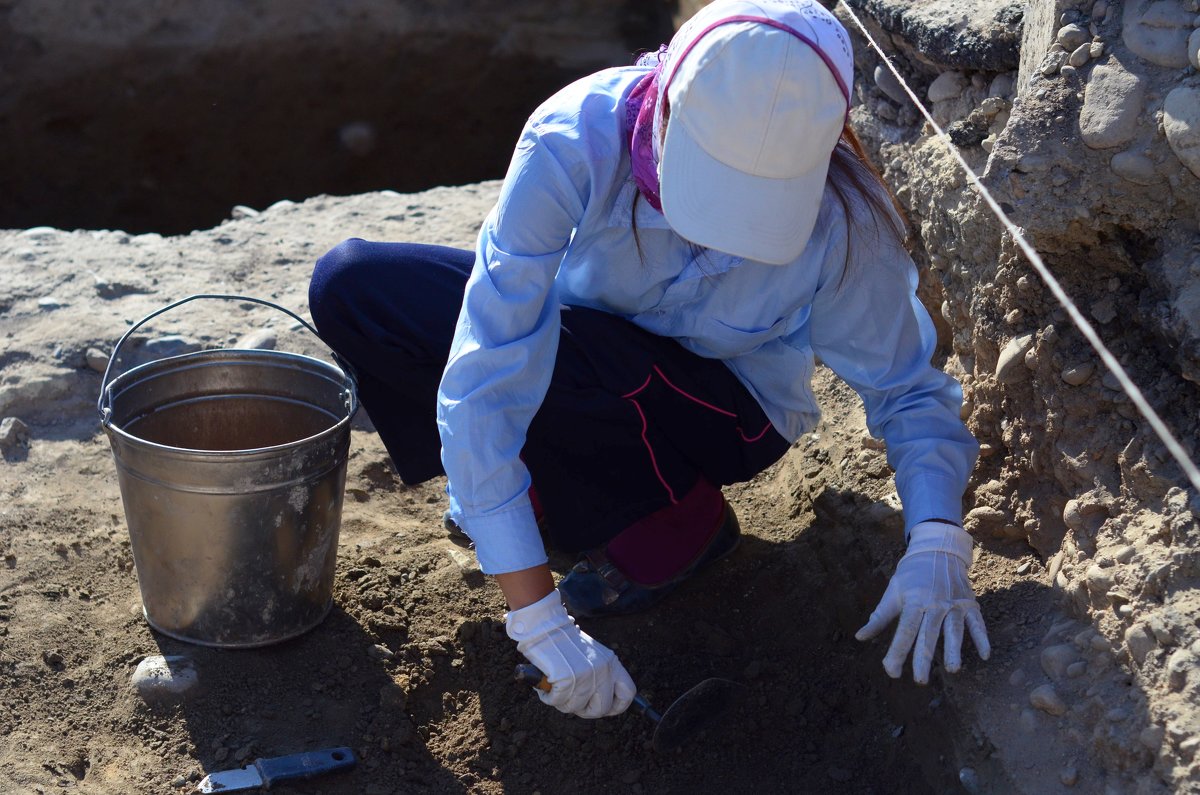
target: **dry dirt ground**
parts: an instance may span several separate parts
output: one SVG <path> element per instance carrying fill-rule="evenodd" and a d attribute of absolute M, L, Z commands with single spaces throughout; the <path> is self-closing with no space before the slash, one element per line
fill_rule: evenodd
<path fill-rule="evenodd" d="M 401 485 L 369 421 L 360 415 L 352 438 L 332 613 L 299 639 L 256 650 L 221 650 L 191 645 L 157 634 L 145 622 L 109 443 L 94 418 L 100 375 L 85 363 L 88 347 L 107 351 L 129 322 L 185 294 L 222 289 L 272 299 L 302 312 L 308 272 L 317 253 L 349 235 L 467 245 L 497 186 L 493 184 L 407 196 L 381 194 L 283 205 L 180 238 L 46 230 L 0 233 L 0 249 L 9 277 L 0 314 L 0 338 L 6 339 L 0 414 L 24 418 L 33 439 L 9 451 L 0 472 L 0 792 L 187 793 L 203 775 L 266 757 L 332 746 L 352 746 L 361 760 L 354 770 L 279 788 L 278 792 L 370 795 L 423 792 L 519 793 L 802 792 L 905 793 L 1009 791 L 1003 761 L 955 704 L 982 703 L 1050 630 L 1062 632 L 1044 571 L 1018 542 L 986 541 L 972 572 L 997 650 L 982 664 L 968 647 L 965 671 L 923 687 L 888 679 L 879 664 L 887 641 L 861 644 L 852 639 L 884 588 L 902 541 L 890 473 L 881 450 L 866 436 L 857 397 L 823 370 L 817 377 L 827 419 L 757 481 L 727 489 L 746 533 L 740 548 L 649 613 L 583 625 L 619 653 L 647 698 L 661 707 L 704 677 L 723 676 L 746 684 L 741 708 L 676 752 L 661 755 L 649 747 L 652 726 L 638 714 L 591 722 L 558 714 L 511 680 L 518 654 L 503 632 L 501 594 L 441 528 L 445 484 Z M 320 351 L 269 313 L 196 305 L 145 332 L 143 342 L 175 335 L 200 346 L 223 347 L 246 331 L 275 326 L 281 348 Z M 176 701 L 148 705 L 129 682 L 139 661 L 156 654 L 188 656 L 200 685 Z M 1035 747 L 1023 765 L 1043 765 L 1047 791 L 1056 791 L 1062 759 Z M 1079 761 L 1077 791 L 1097 791 L 1092 768 Z M 573 561 L 554 558 L 560 574 Z"/>

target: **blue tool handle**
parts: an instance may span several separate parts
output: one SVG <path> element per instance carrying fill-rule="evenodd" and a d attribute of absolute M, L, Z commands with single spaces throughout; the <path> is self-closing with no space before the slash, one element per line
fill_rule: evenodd
<path fill-rule="evenodd" d="M 357 761 L 351 748 L 340 747 L 317 751 L 300 753 L 279 757 L 256 760 L 255 765 L 263 780 L 262 787 L 268 789 L 277 782 L 294 779 L 303 779 L 338 770 L 353 767 Z"/>

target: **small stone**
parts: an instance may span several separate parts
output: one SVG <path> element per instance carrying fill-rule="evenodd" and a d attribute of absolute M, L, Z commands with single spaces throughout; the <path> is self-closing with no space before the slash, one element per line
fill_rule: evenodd
<path fill-rule="evenodd" d="M 1011 673 L 1008 680 L 1011 685 L 1015 686 L 1019 686 L 1024 683 L 1027 677 L 1023 669 L 1018 668 Z"/>
<path fill-rule="evenodd" d="M 238 349 L 249 350 L 275 350 L 277 343 L 277 335 L 274 330 L 264 328 L 249 333 L 245 335 L 237 341 L 234 347 Z"/>
<path fill-rule="evenodd" d="M 1070 644 L 1058 644 L 1043 649 L 1040 655 L 1040 663 L 1044 672 L 1054 681 L 1060 681 L 1066 677 L 1068 667 L 1073 663 L 1079 660 L 1079 654 L 1076 648 Z"/>
<path fill-rule="evenodd" d="M 1086 382 L 1095 370 L 1095 364 L 1092 362 L 1085 362 L 1080 364 L 1069 367 L 1061 372 L 1061 377 L 1064 382 L 1073 386 L 1079 386 Z"/>
<path fill-rule="evenodd" d="M 1157 646 L 1157 641 L 1147 625 L 1143 622 L 1138 622 L 1127 629 L 1124 636 L 1125 643 L 1129 650 L 1131 656 L 1136 663 L 1141 665 L 1149 654 Z"/>
<path fill-rule="evenodd" d="M 86 350 L 85 360 L 88 367 L 92 370 L 101 373 L 103 373 L 107 367 L 109 359 L 109 355 L 97 348 L 91 347 Z"/>
<path fill-rule="evenodd" d="M 1059 774 L 1059 779 L 1062 784 L 1067 787 L 1073 787 L 1078 781 L 1079 776 L 1077 766 L 1072 762 L 1063 768 Z"/>
<path fill-rule="evenodd" d="M 1092 315 L 1099 323 L 1104 324 L 1112 322 L 1118 315 L 1114 302 L 1111 296 L 1106 296 L 1091 305 L 1090 310 Z"/>
<path fill-rule="evenodd" d="M 988 97 L 1010 97 L 1013 92 L 1013 79 L 1011 75 L 1007 73 L 1002 73 L 995 76 L 989 86 L 988 93 Z"/>
<path fill-rule="evenodd" d="M 1087 662 L 1080 660 L 1069 665 L 1066 670 L 1067 676 L 1071 678 L 1077 678 L 1087 672 Z"/>
<path fill-rule="evenodd" d="M 1090 59 L 1091 43 L 1084 43 L 1075 48 L 1068 57 L 1067 63 L 1072 67 L 1079 68 L 1085 65 Z"/>
<path fill-rule="evenodd" d="M 980 791 L 980 781 L 977 773 L 972 767 L 964 767 L 959 770 L 958 777 L 961 785 L 965 791 L 971 795 L 977 795 Z"/>
<path fill-rule="evenodd" d="M 1024 575 L 1028 573 L 1032 567 L 1032 561 L 1025 561 L 1018 566 L 1016 570 L 1016 575 Z"/>
<path fill-rule="evenodd" d="M 214 760 L 220 762 L 225 760 L 229 755 L 229 749 L 225 747 L 220 747 L 215 751 L 214 756 Z"/>
<path fill-rule="evenodd" d="M 1068 55 L 1065 51 L 1057 50 L 1051 50 L 1045 57 L 1039 66 L 1039 71 L 1043 76 L 1048 77 L 1058 74 L 1066 62 Z"/>
<path fill-rule="evenodd" d="M 1048 714 L 1055 716 L 1060 716 L 1066 713 L 1068 707 L 1059 695 L 1053 685 L 1046 684 L 1038 687 L 1031 691 L 1029 699 L 1032 706 Z"/>
<path fill-rule="evenodd" d="M 446 547 L 445 551 L 457 567 L 462 571 L 464 575 L 476 574 L 481 571 L 476 558 L 457 547 Z"/>
<path fill-rule="evenodd" d="M 1022 710 L 1019 721 L 1022 730 L 1027 734 L 1033 734 L 1037 729 L 1037 716 L 1033 709 L 1026 708 Z"/>
<path fill-rule="evenodd" d="M 1167 663 L 1168 679 L 1168 685 L 1171 690 L 1177 692 L 1181 691 L 1187 683 L 1188 673 L 1196 667 L 1197 663 L 1196 657 L 1188 649 L 1178 649 L 1172 654 Z"/>
<path fill-rule="evenodd" d="M 368 648 L 368 657 L 377 660 L 390 660 L 394 658 L 394 654 L 387 646 L 380 644 L 375 644 Z"/>
<path fill-rule="evenodd" d="M 1090 32 L 1083 26 L 1075 23 L 1066 25 L 1059 29 L 1056 36 L 1057 42 L 1062 45 L 1065 50 L 1071 51 L 1090 40 L 1091 36 Z"/>
<path fill-rule="evenodd" d="M 1200 70 L 1200 26 L 1189 36 L 1187 44 L 1187 52 L 1189 61 L 1196 70 Z"/>
<path fill-rule="evenodd" d="M 909 102 L 909 98 L 900 83 L 890 69 L 885 64 L 880 64 L 875 67 L 873 75 L 876 86 L 890 99 L 894 102 L 902 105 Z"/>
<path fill-rule="evenodd" d="M 31 436 L 29 427 L 20 419 L 16 417 L 8 417 L 0 421 L 0 452 L 8 454 L 28 447 Z"/>
<path fill-rule="evenodd" d="M 1119 563 L 1125 564 L 1130 562 L 1136 554 L 1136 547 L 1129 545 L 1125 545 L 1113 551 L 1113 558 Z"/>
<path fill-rule="evenodd" d="M 235 205 L 231 211 L 231 219 L 238 220 L 249 218 L 253 218 L 259 215 L 258 211 L 250 207 L 243 205 Z"/>
<path fill-rule="evenodd" d="M 952 71 L 940 74 L 930 85 L 927 91 L 927 97 L 930 102 L 938 102 L 953 99 L 961 95 L 966 85 L 966 81 L 961 72 Z"/>
<path fill-rule="evenodd" d="M 1097 40 L 1092 42 L 1089 46 L 1089 58 L 1094 60 L 1099 58 L 1104 54 L 1105 46 L 1102 41 Z"/>
<path fill-rule="evenodd" d="M 1127 181 L 1141 185 L 1153 185 L 1160 181 L 1156 170 L 1154 161 L 1144 155 L 1134 152 L 1126 151 L 1115 154 L 1110 162 L 1110 167 L 1113 172 Z"/>
<path fill-rule="evenodd" d="M 1000 352 L 996 365 L 995 376 L 999 383 L 1014 383 L 1028 377 L 1029 370 L 1023 366 L 1025 354 L 1033 345 L 1034 334 L 1025 334 L 1011 339 Z"/>
<path fill-rule="evenodd" d="M 191 660 L 185 656 L 173 656 L 153 655 L 145 658 L 139 663 L 131 679 L 131 683 L 142 698 L 149 702 L 172 700 L 177 700 L 193 689 L 198 683 L 198 676 Z"/>
<path fill-rule="evenodd" d="M 37 302 L 39 309 L 50 311 L 68 306 L 68 303 L 52 296 L 47 296 L 39 299 Z"/>

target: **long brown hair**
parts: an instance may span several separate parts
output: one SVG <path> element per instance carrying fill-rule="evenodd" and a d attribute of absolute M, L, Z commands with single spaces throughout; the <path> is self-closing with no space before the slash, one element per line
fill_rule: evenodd
<path fill-rule="evenodd" d="M 902 207 L 872 162 L 847 120 L 833 152 L 826 182 L 842 207 L 846 222 L 847 246 L 847 262 L 851 260 L 850 253 L 859 232 L 865 231 L 865 220 L 859 210 L 866 210 L 870 218 L 875 238 L 885 234 L 894 235 L 897 240 L 904 241 L 908 235 Z"/>

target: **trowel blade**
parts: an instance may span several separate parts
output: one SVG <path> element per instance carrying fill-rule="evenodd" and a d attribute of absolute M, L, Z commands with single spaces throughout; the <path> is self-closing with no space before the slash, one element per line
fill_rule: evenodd
<path fill-rule="evenodd" d="M 727 717 L 745 690 L 745 686 L 735 681 L 711 677 L 699 683 L 678 697 L 663 714 L 654 734 L 652 742 L 655 750 L 662 752 L 673 750 L 697 733 Z"/>

